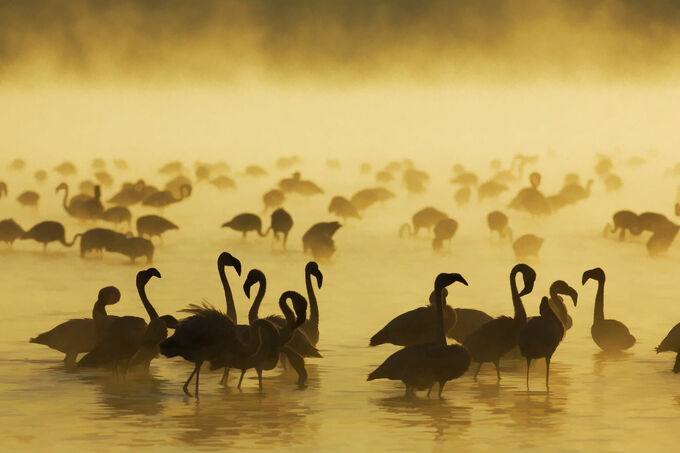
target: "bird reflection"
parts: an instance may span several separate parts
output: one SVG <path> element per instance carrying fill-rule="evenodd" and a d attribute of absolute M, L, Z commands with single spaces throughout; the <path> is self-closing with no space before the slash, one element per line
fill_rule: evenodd
<path fill-rule="evenodd" d="M 410 428 L 421 426 L 432 429 L 427 431 L 433 433 L 433 440 L 439 441 L 454 438 L 458 439 L 465 435 L 471 426 L 471 407 L 458 405 L 449 400 L 443 399 L 415 399 L 401 396 L 375 399 L 370 401 L 381 410 L 385 415 L 382 423 L 393 427 L 395 423 Z"/>
<path fill-rule="evenodd" d="M 108 373 L 96 373 L 74 373 L 80 381 L 95 388 L 97 399 L 97 405 L 103 411 L 93 411 L 93 419 L 106 419 L 118 416 L 135 414 L 144 415 L 159 415 L 163 410 L 164 406 L 163 401 L 171 395 L 162 390 L 171 385 L 167 379 L 160 379 L 152 374 L 143 373 L 129 374 L 127 380 L 116 379 Z M 148 428 L 155 428 L 151 423 Z M 152 423 L 150 418 L 146 422 Z"/>
<path fill-rule="evenodd" d="M 607 363 L 623 361 L 629 360 L 634 354 L 629 352 L 623 351 L 600 351 L 597 353 L 593 354 L 594 364 L 593 369 L 593 373 L 597 376 L 602 376 L 605 369 Z"/>
<path fill-rule="evenodd" d="M 294 390 L 272 390 L 268 388 L 264 393 L 254 392 L 209 395 L 187 406 L 189 410 L 183 410 L 178 414 L 171 414 L 166 421 L 178 425 L 173 429 L 177 432 L 176 439 L 181 442 L 196 447 L 228 448 L 234 446 L 237 440 L 241 446 L 245 442 L 250 444 L 251 448 L 269 449 L 278 446 L 288 447 L 312 441 L 310 434 L 318 431 L 321 423 L 316 410 L 300 402 L 298 392 Z"/>

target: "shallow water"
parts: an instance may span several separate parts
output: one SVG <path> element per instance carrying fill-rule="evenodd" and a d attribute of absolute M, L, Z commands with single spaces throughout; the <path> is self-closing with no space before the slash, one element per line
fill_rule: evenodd
<path fill-rule="evenodd" d="M 669 451 L 676 446 L 675 428 L 680 411 L 680 381 L 670 371 L 674 357 L 669 354 L 656 355 L 653 349 L 680 317 L 677 301 L 677 247 L 657 260 L 647 257 L 643 239 L 623 243 L 600 236 L 605 221 L 619 208 L 670 210 L 675 192 L 674 181 L 660 178 L 661 164 L 625 173 L 627 186 L 621 194 L 607 195 L 597 182 L 591 199 L 540 222 L 518 214 L 510 215 L 515 233 L 534 232 L 547 238 L 538 260 L 529 261 L 538 274 L 535 291 L 523 299 L 529 316 L 538 313 L 538 303 L 553 280 L 564 279 L 580 292 L 578 307 L 568 307 L 575 323 L 552 359 L 550 391 L 545 391 L 543 362 L 531 366 L 531 391 L 525 389 L 524 361 L 503 360 L 503 379 L 497 383 L 492 364 L 485 365 L 476 383 L 469 373 L 446 386 L 443 399 L 404 399 L 402 384 L 388 381 L 365 382 L 367 374 L 397 348 L 387 345 L 369 349 L 367 339 L 395 315 L 425 303 L 437 272 L 461 272 L 471 286 L 452 286 L 448 301 L 452 306 L 478 308 L 495 315 L 512 313 L 507 274 L 515 263 L 509 244 L 489 239 L 484 219 L 487 212 L 503 205 L 524 184 L 519 184 L 500 200 L 459 209 L 453 206 L 449 163 L 434 172 L 429 194 L 408 197 L 396 183 L 392 188 L 399 197 L 367 211 L 362 221 L 351 221 L 336 233 L 338 251 L 331 261 L 320 263 L 325 283 L 318 293 L 321 315 L 320 359 L 308 360 L 308 388 L 297 390 L 294 373 L 277 369 L 265 373 L 263 393 L 258 392 L 254 371 L 249 372 L 240 393 L 233 372 L 229 389 L 218 386 L 220 372 L 202 371 L 200 401 L 183 395 L 181 386 L 193 367 L 180 359 L 156 359 L 148 376 L 136 375 L 122 383 L 103 371 L 65 371 L 59 353 L 26 340 L 71 317 L 89 316 L 98 289 L 109 284 L 120 288 L 123 299 L 108 312 L 146 316 L 135 291 L 134 276 L 145 264 L 130 265 L 120 255 L 80 259 L 76 250 L 50 244 L 46 255 L 37 243 L 17 242 L 12 250 L 0 245 L 3 327 L 0 331 L 0 444 L 3 450 L 119 450 L 125 448 L 172 451 L 230 449 L 264 451 L 292 448 L 303 451 L 364 449 L 417 451 L 552 450 L 641 451 L 653 440 L 656 449 Z M 243 241 L 237 232 L 219 229 L 219 225 L 241 211 L 261 211 L 260 195 L 288 172 L 275 172 L 261 181 L 239 178 L 239 192 L 219 193 L 210 186 L 198 185 L 189 201 L 166 209 L 163 214 L 182 228 L 166 234 L 164 243 L 157 243 L 155 262 L 163 277 L 149 282 L 148 295 L 160 313 L 173 313 L 204 298 L 223 309 L 224 299 L 214 262 L 225 249 L 243 261 L 244 277 L 229 276 L 241 321 L 246 318 L 248 304 L 240 288 L 249 269 L 259 267 L 268 276 L 268 291 L 261 313 L 274 313 L 278 295 L 285 289 L 304 290 L 304 266 L 309 258 L 301 254 L 300 235 L 314 222 L 332 218 L 325 212 L 330 196 L 373 185 L 371 177 L 357 177 L 356 165 L 339 170 L 308 169 L 306 175 L 322 183 L 327 193 L 310 201 L 294 197 L 285 205 L 296 220 L 287 251 L 256 235 Z M 616 356 L 603 356 L 589 337 L 596 283 L 580 286 L 582 271 L 600 265 L 607 271 L 605 315 L 625 322 L 639 341 L 630 351 Z M 461 226 L 450 248 L 437 255 L 431 251 L 429 237 L 402 241 L 396 234 L 398 225 L 428 203 L 441 207 L 458 219 Z M 43 187 L 40 211 L 19 210 L 12 199 L 0 199 L 0 207 L 25 227 L 48 217 L 65 222 L 68 236 L 92 226 L 66 219 L 53 192 L 54 175 Z M 548 194 L 559 188 L 565 167 L 552 164 L 543 183 Z M 635 189 L 648 178 L 655 178 L 654 199 Z M 35 186 L 19 176 L 6 177 L 14 186 Z M 116 179 L 136 179 L 130 172 Z"/>

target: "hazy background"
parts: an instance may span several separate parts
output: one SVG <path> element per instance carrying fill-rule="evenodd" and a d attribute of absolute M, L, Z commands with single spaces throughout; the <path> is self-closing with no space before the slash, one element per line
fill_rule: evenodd
<path fill-rule="evenodd" d="M 5 1 L 0 1 L 0 92 L 3 153 L 57 160 L 68 152 L 88 156 L 146 156 L 175 158 L 187 155 L 209 157 L 219 153 L 238 164 L 242 155 L 265 164 L 281 154 L 346 158 L 418 156 L 421 161 L 480 152 L 486 156 L 553 150 L 577 155 L 619 147 L 635 152 L 654 147 L 668 153 L 680 142 L 675 122 L 680 115 L 678 97 L 680 5 L 672 1 L 430 1 L 223 1 Z"/>

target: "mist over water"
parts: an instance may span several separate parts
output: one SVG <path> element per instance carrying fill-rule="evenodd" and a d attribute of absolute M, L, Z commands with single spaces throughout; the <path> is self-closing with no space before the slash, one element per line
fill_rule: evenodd
<path fill-rule="evenodd" d="M 193 365 L 178 358 L 153 360 L 149 373 L 116 380 L 107 370 L 65 370 L 60 353 L 27 340 L 70 318 L 89 317 L 99 288 L 114 284 L 123 294 L 109 314 L 147 317 L 135 288 L 135 274 L 151 265 L 110 253 L 81 259 L 77 249 L 26 241 L 0 245 L 3 327 L 0 331 L 0 446 L 23 451 L 114 450 L 351 450 L 573 451 L 672 450 L 680 400 L 672 353 L 656 354 L 654 348 L 680 319 L 677 307 L 677 242 L 662 256 L 650 257 L 645 246 L 649 233 L 622 241 L 601 232 L 617 210 L 658 211 L 674 222 L 679 180 L 671 170 L 680 160 L 677 22 L 680 12 L 674 2 L 523 2 L 305 2 L 73 2 L 0 2 L 0 180 L 8 183 L 9 195 L 0 199 L 0 219 L 13 218 L 25 229 L 45 219 L 63 222 L 67 236 L 107 224 L 68 217 L 54 188 L 64 180 L 76 195 L 80 181 L 94 178 L 93 159 L 104 158 L 115 185 L 101 189 L 106 201 L 125 183 L 142 179 L 161 188 L 172 177 L 157 172 L 167 161 L 180 160 L 194 187 L 190 198 L 161 210 L 132 206 L 133 218 L 158 213 L 180 226 L 155 240 L 154 266 L 163 274 L 146 288 L 157 311 L 183 317 L 179 310 L 205 299 L 224 311 L 224 296 L 214 262 L 226 250 L 243 262 L 243 277 L 228 272 L 240 322 L 245 322 L 250 304 L 241 290 L 249 269 L 259 268 L 268 276 L 261 314 L 278 314 L 277 297 L 285 290 L 305 291 L 302 234 L 315 222 L 337 220 L 328 210 L 330 198 L 383 184 L 397 196 L 370 208 L 338 229 L 333 258 L 318 261 L 325 278 L 319 291 L 321 359 L 307 359 L 308 388 L 297 390 L 295 372 L 278 368 L 264 373 L 264 391 L 260 394 L 253 369 L 247 373 L 241 393 L 236 388 L 238 372 L 232 371 L 229 389 L 218 384 L 221 373 L 202 368 L 200 401 L 186 396 L 181 388 Z M 526 260 L 538 273 L 534 291 L 523 298 L 528 316 L 538 316 L 539 303 L 553 281 L 563 279 L 579 292 L 578 307 L 567 306 L 574 323 L 551 360 L 550 391 L 545 391 L 543 359 L 533 362 L 527 392 L 524 359 L 502 359 L 500 383 L 491 364 L 485 364 L 476 383 L 471 371 L 446 385 L 443 398 L 405 398 L 402 382 L 365 380 L 398 346 L 368 347 L 369 338 L 398 314 L 425 305 L 439 272 L 460 272 L 470 285 L 449 287 L 448 305 L 480 309 L 493 316 L 512 315 L 508 273 L 517 262 L 509 241 L 490 236 L 485 216 L 496 208 L 508 213 L 515 238 L 528 232 L 546 239 L 538 257 Z M 257 213 L 268 227 L 270 214 L 263 214 L 262 195 L 297 170 L 325 191 L 310 198 L 289 194 L 284 205 L 295 221 L 285 252 L 272 240 L 219 227 L 241 212 Z M 562 189 L 566 173 L 578 173 L 582 185 L 593 179 L 591 197 L 539 219 L 506 207 L 534 170 L 542 174 L 540 189 L 547 196 Z M 489 163 L 497 158 L 506 170 L 517 153 L 539 156 L 501 196 L 478 203 L 476 190 L 465 207 L 454 203 L 453 164 L 462 164 L 485 182 L 495 173 Z M 596 284 L 580 285 L 583 271 L 598 266 L 606 270 L 605 316 L 623 321 L 638 341 L 633 348 L 618 355 L 604 355 L 590 337 Z M 458 221 L 458 232 L 441 252 L 432 252 L 432 233 L 422 231 L 417 238 L 398 238 L 399 227 L 424 206 L 434 206 Z M 393 182 L 378 184 L 374 176 L 390 162 L 407 159 L 430 176 L 425 194 L 408 194 L 397 171 Z M 195 162 L 226 162 L 238 189 L 225 191 L 195 180 Z M 610 157 L 624 187 L 609 193 L 594 169 L 600 155 Z M 40 193 L 38 208 L 20 207 L 15 198 L 26 189 Z M 52 169 L 66 159 L 77 164 L 77 176 L 62 177 Z M 278 157 L 298 155 L 302 163 L 283 170 L 275 165 Z M 268 174 L 258 179 L 243 174 L 251 163 L 263 167 Z M 15 157 L 27 161 L 21 172 L 9 169 Z M 115 170 L 112 159 L 126 159 L 130 169 Z M 40 168 L 48 172 L 42 184 L 32 176 Z M 362 162 L 372 165 L 369 173 L 359 172 Z"/>

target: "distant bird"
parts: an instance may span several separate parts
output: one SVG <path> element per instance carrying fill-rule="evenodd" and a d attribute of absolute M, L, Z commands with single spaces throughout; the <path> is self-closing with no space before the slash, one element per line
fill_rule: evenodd
<path fill-rule="evenodd" d="M 180 229 L 179 227 L 170 221 L 160 216 L 154 215 L 148 215 L 137 218 L 136 225 L 139 237 L 149 236 L 150 240 L 153 236 L 157 236 L 162 239 L 162 234 L 167 231 Z"/>
<path fill-rule="evenodd" d="M 106 246 L 106 251 L 122 254 L 130 258 L 130 262 L 134 263 L 138 257 L 146 257 L 146 263 L 152 263 L 155 249 L 153 243 L 147 239 L 139 237 L 123 237 Z"/>
<path fill-rule="evenodd" d="M 62 204 L 65 211 L 71 216 L 82 219 L 88 217 L 83 207 L 83 203 L 91 198 L 90 196 L 84 194 L 80 194 L 71 198 L 70 200 L 68 199 L 69 187 L 66 183 L 62 182 L 55 188 L 55 194 L 64 189 L 64 194 Z"/>
<path fill-rule="evenodd" d="M 0 181 L 0 200 L 4 196 L 6 197 L 8 193 L 7 186 L 7 185 L 4 181 Z"/>
<path fill-rule="evenodd" d="M 412 217 L 412 226 L 406 222 L 400 227 L 399 234 L 401 238 L 406 232 L 410 236 L 417 236 L 420 229 L 425 229 L 430 230 L 440 221 L 448 217 L 448 215 L 441 211 L 433 207 L 426 207 L 415 213 Z"/>
<path fill-rule="evenodd" d="M 512 232 L 509 226 L 509 220 L 507 215 L 500 211 L 496 210 L 491 212 L 487 215 L 487 224 L 489 228 L 491 235 L 495 230 L 501 239 L 502 239 L 508 236 L 511 242 L 513 241 Z"/>
<path fill-rule="evenodd" d="M 37 170 L 34 174 L 34 178 L 37 182 L 41 183 L 45 181 L 47 178 L 47 172 L 44 170 Z"/>
<path fill-rule="evenodd" d="M 529 318 L 525 325 L 520 329 L 518 341 L 520 352 L 526 359 L 527 365 L 527 390 L 529 386 L 529 372 L 531 361 L 535 359 L 544 358 L 546 362 L 546 388 L 549 388 L 549 368 L 551 359 L 557 347 L 562 340 L 567 329 L 560 316 L 562 308 L 554 306 L 556 298 L 543 297 L 540 306 L 540 316 Z M 570 296 L 576 307 L 578 295 L 575 290 L 563 281 L 557 281 L 551 286 L 551 290 L 555 295 L 562 294 Z"/>
<path fill-rule="evenodd" d="M 434 251 L 440 251 L 443 245 L 443 242 L 448 240 L 450 244 L 453 237 L 456 233 L 458 228 L 458 223 L 456 220 L 449 218 L 438 221 L 433 230 L 436 237 L 433 239 L 432 246 Z"/>
<path fill-rule="evenodd" d="M 395 178 L 393 174 L 389 171 L 385 169 L 378 171 L 375 176 L 376 182 L 382 184 L 390 183 L 390 182 L 394 181 Z"/>
<path fill-rule="evenodd" d="M 0 242 L 4 242 L 13 245 L 14 241 L 21 238 L 24 233 L 24 229 L 11 218 L 0 221 Z"/>
<path fill-rule="evenodd" d="M 595 343 L 604 351 L 619 351 L 631 348 L 635 344 L 636 340 L 630 333 L 628 329 L 624 324 L 617 320 L 604 318 L 604 296 L 605 274 L 601 268 L 595 268 L 584 272 L 582 279 L 583 286 L 588 280 L 592 279 L 598 282 L 598 287 L 595 301 L 594 316 L 594 321 L 591 330 L 591 335 Z"/>
<path fill-rule="evenodd" d="M 59 165 L 54 168 L 60 175 L 65 176 L 69 176 L 74 175 L 78 172 L 74 164 L 70 162 L 66 161 Z"/>
<path fill-rule="evenodd" d="M 638 217 L 638 222 L 639 228 L 642 232 L 647 231 L 654 233 L 658 231 L 666 229 L 672 222 L 664 215 L 659 213 L 653 212 L 642 212 Z"/>
<path fill-rule="evenodd" d="M 92 318 L 71 319 L 58 325 L 50 330 L 30 339 L 31 343 L 42 344 L 65 354 L 64 363 L 69 368 L 75 367 L 78 354 L 90 352 L 100 340 L 101 335 L 106 331 L 110 323 L 115 317 L 107 317 L 106 306 L 116 304 L 120 299 L 120 291 L 111 285 L 100 290 L 92 312 Z"/>
<path fill-rule="evenodd" d="M 459 207 L 461 207 L 465 205 L 469 202 L 471 194 L 471 190 L 469 186 L 463 186 L 457 190 L 454 194 L 454 199 Z"/>
<path fill-rule="evenodd" d="M 623 182 L 620 176 L 613 173 L 609 173 L 604 179 L 604 184 L 607 192 L 611 192 L 618 191 L 623 186 Z"/>
<path fill-rule="evenodd" d="M 166 183 L 164 189 L 165 191 L 169 191 L 173 193 L 181 192 L 182 186 L 187 186 L 192 187 L 192 181 L 188 177 L 181 175 L 177 175 Z"/>
<path fill-rule="evenodd" d="M 594 181 L 590 179 L 585 187 L 574 183 L 565 185 L 559 192 L 560 197 L 563 199 L 565 204 L 574 204 L 578 202 L 588 198 L 591 192 L 591 187 Z"/>
<path fill-rule="evenodd" d="M 17 196 L 17 200 L 22 206 L 37 207 L 40 196 L 37 192 L 33 191 L 26 191 Z"/>
<path fill-rule="evenodd" d="M 65 237 L 65 229 L 61 223 L 53 221 L 46 221 L 36 224 L 21 236 L 21 239 L 32 239 L 43 244 L 43 251 L 45 251 L 48 243 L 57 241 L 66 247 L 72 247 L 77 239 L 81 234 L 79 233 L 75 235 L 71 242 L 66 242 Z"/>
<path fill-rule="evenodd" d="M 261 167 L 257 165 L 250 165 L 246 167 L 245 171 L 245 175 L 258 178 L 264 176 L 268 174 L 266 170 L 265 170 Z"/>
<path fill-rule="evenodd" d="M 224 175 L 220 175 L 211 180 L 210 183 L 218 189 L 222 191 L 232 189 L 236 189 L 236 184 L 233 179 L 229 177 Z"/>
<path fill-rule="evenodd" d="M 17 158 L 11 162 L 9 166 L 11 170 L 17 171 L 21 171 L 25 168 L 26 164 L 26 163 L 23 159 Z"/>
<path fill-rule="evenodd" d="M 428 396 L 435 383 L 439 382 L 439 397 L 441 397 L 444 386 L 447 382 L 463 375 L 467 370 L 471 362 L 470 354 L 465 348 L 459 345 L 447 345 L 444 328 L 442 293 L 445 287 L 455 282 L 460 282 L 467 286 L 465 279 L 459 274 L 442 274 L 437 275 L 433 291 L 436 305 L 436 316 L 432 328 L 436 331 L 434 341 L 405 347 L 390 356 L 377 368 L 369 374 L 367 381 L 379 379 L 401 380 L 406 386 L 406 395 L 414 395 L 416 390 L 428 390 Z"/>
<path fill-rule="evenodd" d="M 471 172 L 461 172 L 456 175 L 450 182 L 453 184 L 458 184 L 466 186 L 476 186 L 478 183 L 478 177 L 475 173 Z"/>
<path fill-rule="evenodd" d="M 126 170 L 128 169 L 128 165 L 126 161 L 122 159 L 114 159 L 113 162 L 114 166 L 119 170 Z"/>
<path fill-rule="evenodd" d="M 673 369 L 673 373 L 680 373 L 680 323 L 677 323 L 671 330 L 658 346 L 656 348 L 656 353 L 665 352 L 676 352 L 676 357 Z"/>
<path fill-rule="evenodd" d="M 282 208 L 278 208 L 272 213 L 270 226 L 264 234 L 267 235 L 272 229 L 274 237 L 278 242 L 280 233 L 283 235 L 283 248 L 285 249 L 289 233 L 293 226 L 293 220 L 290 214 Z"/>
<path fill-rule="evenodd" d="M 101 202 L 101 190 L 99 185 L 94 186 L 94 196 L 88 198 L 84 200 L 80 206 L 82 210 L 82 214 L 81 218 L 92 219 L 96 219 L 100 218 L 104 211 L 104 208 Z"/>
<path fill-rule="evenodd" d="M 491 362 L 495 365 L 498 379 L 500 380 L 500 360 L 503 356 L 517 345 L 520 330 L 526 324 L 527 316 L 521 298 L 532 291 L 536 277 L 535 271 L 526 264 L 516 264 L 510 274 L 510 285 L 514 314 L 513 318 L 502 316 L 489 321 L 467 337 L 463 344 L 470 352 L 473 361 L 479 363 L 474 376 L 475 381 L 483 363 Z M 518 292 L 516 281 L 516 276 L 519 272 L 523 275 L 524 287 L 522 291 Z"/>
<path fill-rule="evenodd" d="M 94 190 L 95 184 L 93 181 L 89 180 L 84 180 L 82 181 L 81 181 L 78 187 L 80 193 L 84 194 L 90 197 L 94 196 Z"/>
<path fill-rule="evenodd" d="M 244 213 L 237 215 L 229 221 L 221 225 L 222 228 L 229 228 L 242 233 L 242 237 L 245 239 L 248 232 L 253 231 L 257 232 L 259 236 L 263 237 L 267 235 L 262 232 L 262 223 L 260 217 L 255 214 L 249 213 Z"/>
<path fill-rule="evenodd" d="M 478 200 L 481 202 L 488 198 L 495 198 L 499 196 L 508 189 L 508 187 L 494 179 L 485 182 L 478 186 Z"/>
<path fill-rule="evenodd" d="M 304 253 L 311 252 L 312 256 L 317 260 L 330 258 L 335 251 L 335 245 L 333 237 L 335 233 L 342 225 L 336 221 L 331 222 L 320 222 L 315 224 L 306 231 L 302 238 Z"/>
<path fill-rule="evenodd" d="M 109 199 L 108 202 L 117 205 L 128 207 L 139 203 L 147 196 L 146 185 L 144 181 L 140 179 L 135 183 L 125 183 L 119 192 Z"/>
<path fill-rule="evenodd" d="M 114 181 L 113 177 L 106 171 L 99 171 L 94 174 L 95 179 L 103 186 L 107 187 L 111 187 L 113 185 Z"/>
<path fill-rule="evenodd" d="M 91 162 L 91 167 L 96 170 L 101 170 L 106 168 L 106 162 L 101 158 L 96 158 Z"/>
<path fill-rule="evenodd" d="M 153 193 L 144 199 L 141 203 L 145 206 L 150 206 L 158 208 L 164 208 L 172 204 L 177 203 L 190 196 L 192 192 L 192 185 L 184 184 L 179 189 L 179 197 L 175 197 L 172 191 L 166 190 Z"/>
<path fill-rule="evenodd" d="M 525 234 L 515 240 L 512 245 L 516 259 L 521 260 L 531 257 L 537 257 L 544 241 L 544 239 L 532 234 Z"/>
<path fill-rule="evenodd" d="M 170 161 L 158 170 L 159 173 L 164 174 L 169 174 L 180 173 L 184 171 L 184 166 L 182 162 L 178 161 Z"/>
<path fill-rule="evenodd" d="M 649 239 L 646 244 L 646 247 L 650 256 L 655 256 L 666 253 L 672 243 L 680 230 L 680 226 L 669 221 L 665 227 L 657 229 Z"/>
<path fill-rule="evenodd" d="M 101 219 L 107 222 L 113 223 L 114 225 L 118 225 L 122 223 L 127 223 L 129 228 L 131 222 L 132 216 L 130 211 L 127 207 L 123 206 L 114 206 L 105 210 L 102 214 Z"/>
<path fill-rule="evenodd" d="M 619 210 L 612 216 L 613 226 L 610 224 L 605 225 L 603 235 L 605 236 L 609 233 L 614 234 L 620 230 L 619 237 L 620 240 L 624 240 L 626 231 L 636 236 L 640 235 L 642 231 L 638 215 L 631 211 L 627 210 Z"/>
<path fill-rule="evenodd" d="M 284 192 L 278 189 L 272 189 L 264 194 L 262 198 L 264 205 L 264 212 L 266 212 L 270 209 L 275 209 L 283 205 L 286 198 Z"/>
<path fill-rule="evenodd" d="M 111 249 L 117 241 L 125 240 L 126 238 L 124 234 L 105 228 L 93 228 L 82 234 L 80 242 L 80 257 L 84 258 L 87 253 L 94 250 L 102 254 L 104 250 Z"/>
<path fill-rule="evenodd" d="M 311 181 L 301 179 L 301 175 L 300 172 L 295 172 L 291 177 L 282 179 L 279 183 L 279 187 L 284 193 L 291 192 L 306 196 L 310 196 L 323 193 L 321 188 Z"/>
<path fill-rule="evenodd" d="M 336 196 L 332 198 L 330 203 L 328 207 L 328 212 L 336 215 L 341 218 L 345 221 L 349 218 L 355 218 L 360 219 L 361 217 L 357 209 L 349 200 L 342 196 Z"/>
<path fill-rule="evenodd" d="M 508 208 L 516 210 L 528 212 L 534 216 L 543 215 L 547 215 L 552 212 L 544 194 L 538 190 L 541 180 L 541 175 L 534 171 L 530 176 L 530 187 L 522 189 L 513 199 L 508 205 Z"/>
<path fill-rule="evenodd" d="M 395 197 L 394 193 L 383 187 L 372 187 L 374 188 L 363 189 L 358 191 L 350 198 L 350 202 L 356 207 L 359 212 L 364 210 L 376 203 L 380 202 L 384 202 Z"/>
<path fill-rule="evenodd" d="M 145 289 L 147 283 L 153 277 L 161 278 L 160 272 L 154 268 L 150 268 L 137 273 L 136 284 L 140 298 L 149 317 L 149 325 L 144 319 L 133 316 L 121 316 L 112 321 L 95 347 L 78 362 L 78 368 L 111 368 L 115 376 L 121 373 L 125 376 L 135 356 L 140 350 L 148 348 L 157 354 L 158 345 L 167 337 L 167 329 L 164 319 L 161 319 L 147 297 Z M 149 368 L 147 363 L 137 363 L 144 368 Z M 151 353 L 147 359 L 149 363 L 155 355 Z"/>

